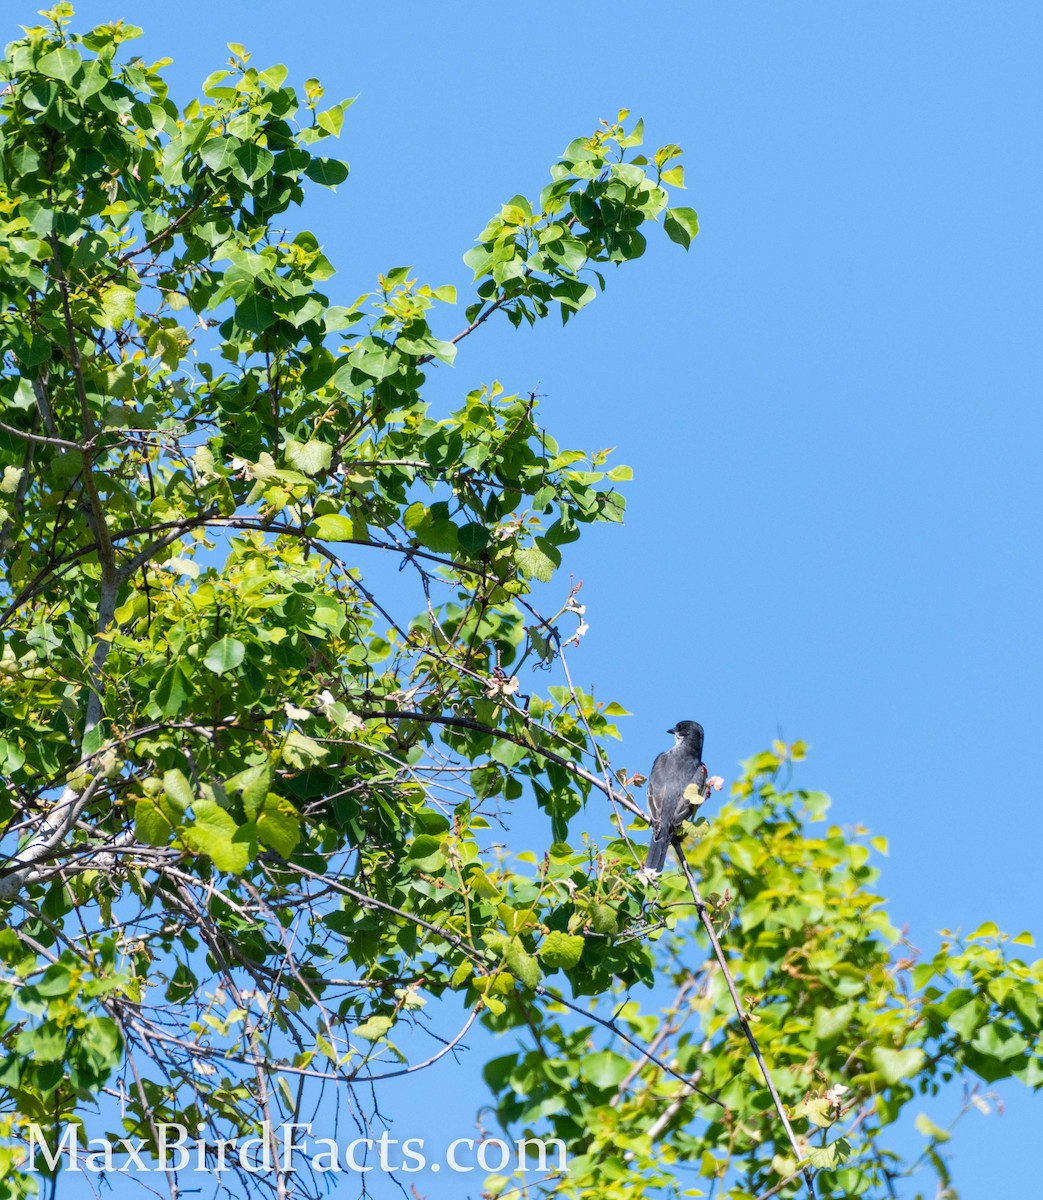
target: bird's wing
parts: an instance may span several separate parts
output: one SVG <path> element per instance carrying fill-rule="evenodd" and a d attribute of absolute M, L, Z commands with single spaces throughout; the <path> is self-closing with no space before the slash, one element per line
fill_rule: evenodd
<path fill-rule="evenodd" d="M 707 775 L 707 770 L 704 764 L 689 757 L 683 758 L 678 756 L 670 762 L 664 774 L 662 791 L 665 799 L 663 807 L 663 821 L 669 823 L 671 827 L 677 828 L 692 815 L 695 805 L 690 795 L 686 794 L 690 787 L 696 787 L 700 794 L 704 794 Z"/>
<path fill-rule="evenodd" d="M 647 787 L 648 807 L 650 817 L 654 826 L 658 826 L 662 816 L 666 781 L 668 753 L 664 751 L 657 756 L 650 773 Z"/>

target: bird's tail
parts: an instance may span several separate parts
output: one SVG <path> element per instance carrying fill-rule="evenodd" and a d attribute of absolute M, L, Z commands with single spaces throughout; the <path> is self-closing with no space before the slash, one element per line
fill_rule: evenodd
<path fill-rule="evenodd" d="M 660 872 L 663 868 L 667 851 L 671 842 L 671 830 L 665 826 L 655 832 L 645 860 L 644 869 L 650 871 Z"/>

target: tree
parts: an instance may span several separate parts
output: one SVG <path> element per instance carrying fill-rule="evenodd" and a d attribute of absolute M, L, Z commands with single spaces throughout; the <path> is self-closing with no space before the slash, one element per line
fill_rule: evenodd
<path fill-rule="evenodd" d="M 905 950 L 872 886 L 880 840 L 810 827 L 825 817 L 825 797 L 781 786 L 800 744 L 755 756 L 720 814 L 691 828 L 690 859 L 721 954 L 708 956 L 683 873 L 669 872 L 657 887 L 639 872 L 644 827 L 634 774 L 610 768 L 608 748 L 623 710 L 574 686 L 567 656 L 585 629 L 577 593 L 556 583 L 564 549 L 593 521 L 620 522 L 627 468 L 558 444 L 540 423 L 537 398 L 478 385 L 448 414 L 424 403 L 425 380 L 490 319 L 528 325 L 556 311 L 566 323 L 606 285 L 605 268 L 640 256 L 649 222 L 687 248 L 698 226 L 690 208 L 668 206 L 667 188 L 684 183 L 675 144 L 645 158 L 626 114 L 568 145 L 536 201 L 516 195 L 491 219 L 466 257 L 475 285 L 454 338 L 436 336 L 456 295 L 394 268 L 351 305 L 324 294 L 334 270 L 314 236 L 281 225 L 308 187 L 342 184 L 348 167 L 320 151 L 340 130 L 347 102 L 325 107 L 317 80 L 299 97 L 281 66 L 257 71 L 243 47 L 179 110 L 156 65 L 117 56 L 139 30 L 119 22 L 74 35 L 65 3 L 6 50 L 0 101 L 2 613 L 0 1067 L 3 1196 L 33 1192 L 38 1177 L 21 1169 L 34 1128 L 55 1147 L 75 1129 L 156 1148 L 175 1121 L 219 1139 L 267 1138 L 276 1165 L 265 1175 L 241 1171 L 240 1187 L 291 1196 L 322 1188 L 321 1175 L 281 1170 L 277 1125 L 307 1118 L 325 1084 L 346 1088 L 375 1131 L 381 1079 L 439 1068 L 475 1025 L 510 1034 L 512 1050 L 484 1068 L 505 1131 L 567 1141 L 572 1168 L 535 1184 L 493 1177 L 488 1189 L 621 1197 L 637 1184 L 669 1186 L 682 1163 L 738 1198 L 800 1191 L 808 1165 L 820 1196 L 885 1195 L 907 1167 L 881 1140 L 914 1097 L 953 1077 L 1016 1078 L 1039 1087 L 1040 973 L 991 925 L 924 962 Z M 545 817 L 541 842 L 501 852 L 493 827 L 514 806 L 535 806 Z M 730 975 L 786 1107 L 792 1141 L 752 1060 L 726 986 Z M 943 1130 L 920 1118 L 925 1157 L 947 1187 Z M 546 694 L 522 694 L 523 666 L 547 672 Z"/>

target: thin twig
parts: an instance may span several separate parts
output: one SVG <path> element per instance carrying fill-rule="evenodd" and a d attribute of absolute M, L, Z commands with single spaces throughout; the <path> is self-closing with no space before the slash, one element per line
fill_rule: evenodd
<path fill-rule="evenodd" d="M 727 1107 L 720 1098 L 691 1084 L 691 1080 L 665 1063 L 647 1048 L 624 1032 L 614 1021 L 603 1018 L 591 1010 L 583 1008 L 570 1002 L 556 990 L 545 985 L 539 985 L 534 989 L 536 994 L 550 998 L 551 1000 L 607 1029 L 641 1054 L 643 1058 L 678 1080 L 708 1102 L 714 1104 L 728 1112 Z"/>
<path fill-rule="evenodd" d="M 480 327 L 489 317 L 506 303 L 509 297 L 502 294 L 474 319 L 467 327 L 450 339 L 451 344 L 456 345 Z M 417 360 L 417 366 L 426 365 L 437 357 L 433 354 L 421 355 Z"/>
<path fill-rule="evenodd" d="M 30 431 L 21 430 L 0 421 L 0 431 L 4 432 L 34 445 L 40 445 L 51 446 L 63 450 L 80 452 L 83 448 L 82 444 L 55 437 L 45 436 L 36 434 Z"/>
<path fill-rule="evenodd" d="M 800 1170 L 782 1179 L 770 1188 L 759 1195 L 755 1200 L 769 1200 L 780 1192 L 787 1186 L 797 1180 L 802 1176 Z"/>

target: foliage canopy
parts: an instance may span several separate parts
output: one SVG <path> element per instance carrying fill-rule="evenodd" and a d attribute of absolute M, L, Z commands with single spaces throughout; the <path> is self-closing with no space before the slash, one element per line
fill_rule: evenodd
<path fill-rule="evenodd" d="M 257 71 L 241 46 L 184 109 L 169 97 L 161 63 L 118 58 L 137 30 L 121 22 L 74 35 L 64 4 L 5 50 L 0 101 L 0 537 L 4 558 L 0 626 L 0 1097 L 0 1197 L 33 1193 L 40 1178 L 20 1169 L 32 1125 L 156 1141 L 160 1123 L 179 1121 L 220 1138 L 253 1137 L 266 1121 L 307 1120 L 323 1083 L 345 1088 L 360 1128 L 375 1128 L 379 1080 L 410 1071 L 443 1071 L 475 1022 L 506 1037 L 484 1072 L 504 1130 L 563 1138 L 571 1150 L 569 1175 L 489 1180 L 489 1191 L 615 1197 L 682 1177 L 737 1200 L 803 1187 L 676 871 L 655 887 L 638 873 L 644 829 L 633 776 L 608 765 L 622 710 L 574 687 L 567 656 L 586 628 L 576 590 L 558 583 L 563 551 L 590 523 L 621 521 L 628 470 L 601 452 L 562 449 L 540 422 L 536 397 L 477 385 L 445 414 L 423 400 L 425 381 L 491 318 L 530 325 L 556 311 L 567 322 L 606 285 L 605 269 L 641 256 L 650 222 L 686 248 L 698 229 L 692 209 L 669 206 L 667 188 L 684 185 L 677 145 L 641 155 L 642 128 L 619 119 L 568 145 L 538 198 L 512 197 L 464 256 L 475 277 L 461 329 L 450 341 L 434 333 L 457 296 L 395 267 L 351 304 L 331 300 L 333 268 L 314 235 L 282 227 L 308 186 L 343 184 L 348 166 L 325 152 L 346 114 L 310 79 L 299 94 L 281 66 Z M 691 860 L 821 1196 L 884 1196 L 909 1167 L 886 1144 L 887 1131 L 912 1102 L 954 1077 L 1040 1083 L 1041 968 L 991 925 L 923 960 L 907 949 L 873 888 L 882 841 L 826 824 L 826 797 L 785 784 L 800 744 L 751 758 L 722 811 L 691 829 Z M 521 805 L 543 813 L 541 839 L 505 850 L 497 829 Z M 921 1115 L 924 1155 L 947 1188 L 946 1132 Z M 322 1182 L 277 1171 L 242 1185 L 302 1194 Z M 533 666 L 547 674 L 545 691 L 523 694 Z M 552 615 L 537 606 L 557 588 L 565 596 Z"/>

